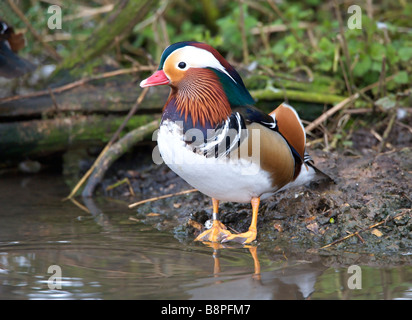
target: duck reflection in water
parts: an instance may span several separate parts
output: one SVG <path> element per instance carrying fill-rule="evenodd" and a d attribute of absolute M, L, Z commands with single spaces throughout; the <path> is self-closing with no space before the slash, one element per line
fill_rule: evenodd
<path fill-rule="evenodd" d="M 211 242 L 202 242 L 213 249 L 214 268 L 214 272 L 213 273 L 215 277 L 218 277 L 221 272 L 220 258 L 220 251 L 218 250 L 224 249 L 230 247 L 215 242 L 209 243 Z M 257 247 L 255 246 L 246 245 L 243 247 L 248 249 L 253 259 L 254 265 L 254 272 L 252 276 L 253 279 L 261 281 L 260 274 L 260 265 L 259 260 L 257 254 Z"/>
<path fill-rule="evenodd" d="M 221 264 L 221 256 L 224 250 L 238 250 L 239 248 L 230 247 L 217 243 L 203 242 L 213 249 L 213 278 L 204 278 L 198 279 L 197 283 L 199 287 L 189 290 L 192 299 L 219 299 L 230 300 L 234 299 L 245 300 L 304 299 L 310 299 L 311 294 L 315 291 L 315 285 L 318 277 L 323 273 L 326 268 L 322 263 L 308 261 L 292 255 L 288 258 L 284 252 L 272 256 L 273 262 L 277 267 L 268 271 L 262 271 L 260 262 L 258 256 L 258 247 L 249 245 L 244 246 L 249 252 L 253 261 L 254 269 L 253 273 L 246 275 L 242 272 L 241 274 L 235 274 L 236 270 L 230 270 L 229 266 L 225 271 Z"/>

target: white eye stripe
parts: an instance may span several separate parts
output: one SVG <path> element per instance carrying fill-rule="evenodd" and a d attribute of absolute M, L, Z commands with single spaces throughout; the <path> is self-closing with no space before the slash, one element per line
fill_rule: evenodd
<path fill-rule="evenodd" d="M 216 59 L 212 53 L 206 50 L 199 48 L 191 46 L 185 46 L 176 50 L 166 58 L 165 63 L 166 64 L 169 58 L 173 56 L 177 55 L 178 61 L 176 66 L 180 69 L 177 65 L 181 62 L 186 62 L 186 67 L 180 70 L 185 70 L 191 67 L 194 68 L 205 68 L 210 67 L 218 70 L 224 73 L 232 79 L 236 84 L 236 81 L 230 75 L 227 71 L 225 67 Z"/>

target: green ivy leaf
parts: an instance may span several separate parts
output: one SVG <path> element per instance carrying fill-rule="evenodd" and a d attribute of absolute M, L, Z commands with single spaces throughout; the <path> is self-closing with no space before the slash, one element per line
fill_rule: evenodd
<path fill-rule="evenodd" d="M 401 71 L 394 77 L 394 81 L 399 84 L 407 84 L 409 82 L 408 77 L 408 75 L 406 71 Z"/>
<path fill-rule="evenodd" d="M 360 77 L 366 74 L 370 69 L 372 65 L 372 61 L 369 55 L 361 55 L 359 62 L 356 64 L 353 70 L 353 75 L 357 77 Z"/>
<path fill-rule="evenodd" d="M 412 57 L 412 47 L 401 47 L 398 52 L 399 56 L 402 61 L 407 61 L 411 59 Z"/>
<path fill-rule="evenodd" d="M 383 44 L 377 42 L 373 42 L 370 47 L 370 54 L 372 59 L 381 60 L 382 58 L 385 54 L 385 48 Z"/>

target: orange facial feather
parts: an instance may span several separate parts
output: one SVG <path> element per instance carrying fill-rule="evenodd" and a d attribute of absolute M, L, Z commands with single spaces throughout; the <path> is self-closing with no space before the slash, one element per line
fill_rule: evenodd
<path fill-rule="evenodd" d="M 212 70 L 196 68 L 197 69 L 189 69 L 186 73 L 185 77 L 177 84 L 177 88 L 171 92 L 170 100 L 174 96 L 176 99 L 177 110 L 184 114 L 186 122 L 190 113 L 194 127 L 199 121 L 203 127 L 208 120 L 213 127 L 226 119 L 231 115 L 231 110 L 229 102 L 217 76 Z"/>

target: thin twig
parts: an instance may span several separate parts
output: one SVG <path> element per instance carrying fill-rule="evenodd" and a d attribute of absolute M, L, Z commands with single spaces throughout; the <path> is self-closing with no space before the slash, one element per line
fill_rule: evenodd
<path fill-rule="evenodd" d="M 91 212 L 87 207 L 77 201 L 76 199 L 72 198 L 71 197 L 70 201 L 82 210 L 90 214 Z"/>
<path fill-rule="evenodd" d="M 159 21 L 163 37 L 164 43 L 164 47 L 168 47 L 170 44 L 170 39 L 167 31 L 167 27 L 166 22 L 164 16 L 165 15 L 161 15 L 159 19 Z"/>
<path fill-rule="evenodd" d="M 379 84 L 379 82 L 374 82 L 376 83 L 373 83 L 361 89 L 361 90 L 359 91 L 363 93 L 368 91 L 378 86 Z M 397 74 L 397 73 L 390 76 L 386 77 L 384 81 L 387 82 L 388 82 L 394 79 L 397 75 Z"/>
<path fill-rule="evenodd" d="M 343 111 L 344 113 L 353 114 L 363 114 L 372 112 L 373 111 L 369 108 L 358 108 L 356 109 L 347 109 Z"/>
<path fill-rule="evenodd" d="M 367 14 L 369 18 L 369 19 L 373 20 L 373 7 L 372 0 L 366 0 L 366 8 Z"/>
<path fill-rule="evenodd" d="M 310 132 L 311 131 L 318 126 L 332 115 L 344 107 L 351 102 L 357 99 L 358 99 L 359 95 L 360 94 L 356 93 L 345 99 L 330 109 L 328 110 L 319 117 L 316 119 L 305 128 L 306 133 Z"/>
<path fill-rule="evenodd" d="M 370 132 L 375 138 L 377 140 L 380 142 L 382 142 L 382 140 L 383 140 L 381 135 L 379 134 L 372 128 L 371 130 L 370 128 Z"/>
<path fill-rule="evenodd" d="M 127 178 L 121 179 L 123 180 L 118 181 L 115 183 L 106 187 L 106 191 L 109 191 L 118 187 L 121 185 L 126 183 L 128 185 L 129 191 L 132 196 L 135 196 L 135 194 L 132 186 L 130 182 L 129 178 L 125 177 Z"/>
<path fill-rule="evenodd" d="M 351 94 L 352 96 L 352 90 L 351 85 L 349 81 L 347 73 L 345 69 L 344 63 L 342 58 L 340 54 L 338 57 L 340 66 L 341 68 L 345 83 L 347 90 L 350 96 Z"/>
<path fill-rule="evenodd" d="M 260 23 L 257 25 L 259 26 L 260 36 L 265 49 L 266 53 L 271 54 L 271 50 L 269 42 L 269 36 L 265 33 L 262 30 L 262 24 Z"/>
<path fill-rule="evenodd" d="M 246 65 L 249 64 L 249 54 L 247 40 L 244 17 L 244 11 L 243 6 L 244 2 L 243 0 L 239 0 L 239 27 L 240 27 L 242 43 L 243 55 L 244 62 Z"/>
<path fill-rule="evenodd" d="M 409 130 L 409 131 L 412 135 L 412 127 L 405 124 L 397 120 L 396 119 L 396 124 L 408 130 Z"/>
<path fill-rule="evenodd" d="M 339 24 L 339 30 L 340 34 L 337 37 L 341 44 L 343 52 L 345 56 L 347 72 L 348 72 L 349 80 L 349 81 L 352 86 L 354 82 L 353 79 L 351 67 L 351 61 L 348 48 L 347 43 L 345 36 L 344 26 L 342 18 L 339 9 L 339 5 L 337 0 L 333 0 L 335 11 Z M 349 94 L 352 94 L 352 91 L 350 89 Z"/>
<path fill-rule="evenodd" d="M 119 127 L 112 137 L 110 141 L 108 142 L 111 144 L 118 138 L 122 130 L 123 130 L 127 123 L 130 118 L 134 115 L 138 108 L 141 104 L 145 97 L 148 91 L 148 87 L 144 88 L 140 95 L 136 101 L 136 102 L 132 109 L 131 109 L 121 125 Z"/>
<path fill-rule="evenodd" d="M 59 108 L 57 101 L 53 92 L 51 88 L 49 86 L 48 90 L 51 98 L 53 102 L 53 105 L 56 111 L 60 109 Z"/>
<path fill-rule="evenodd" d="M 271 33 L 284 32 L 289 30 L 289 26 L 285 24 L 275 24 L 277 25 L 262 26 L 258 26 L 251 29 L 250 30 L 250 34 L 255 35 L 257 35 L 263 32 L 264 33 Z M 301 29 L 311 29 L 314 25 L 313 23 L 305 22 L 299 22 L 296 27 L 296 28 Z"/>
<path fill-rule="evenodd" d="M 386 56 L 384 55 L 382 59 L 381 73 L 380 76 L 379 80 L 380 84 L 379 85 L 379 97 L 381 98 L 385 96 L 386 96 L 386 85 L 385 81 L 386 69 Z"/>
<path fill-rule="evenodd" d="M 361 234 L 356 234 L 356 235 L 361 242 L 364 243 L 365 243 L 365 240 L 359 235 Z M 346 233 L 351 234 L 351 232 L 347 231 L 346 232 Z"/>
<path fill-rule="evenodd" d="M 81 6 L 81 10 L 73 14 L 64 16 L 63 21 L 69 21 L 81 18 L 89 18 L 95 15 L 97 15 L 113 11 L 114 7 L 114 4 L 109 4 L 99 7 L 96 8 L 86 7 Z"/>
<path fill-rule="evenodd" d="M 135 33 L 139 32 L 144 29 L 148 26 L 152 24 L 160 18 L 164 13 L 168 6 L 169 2 L 168 0 L 164 0 L 166 1 L 162 1 L 161 4 L 154 14 L 149 17 L 136 25 L 134 28 Z"/>
<path fill-rule="evenodd" d="M 186 194 L 199 191 L 196 189 L 189 189 L 191 190 L 187 190 L 171 194 L 168 194 L 160 196 L 147 199 L 133 203 L 128 206 L 129 208 L 133 208 L 142 204 L 149 202 L 157 201 L 158 200 L 167 198 L 180 195 Z"/>
<path fill-rule="evenodd" d="M 381 153 L 386 144 L 386 141 L 391 131 L 397 115 L 394 111 L 389 121 L 388 125 L 383 134 L 381 143 L 380 144 L 378 151 L 378 153 Z"/>
<path fill-rule="evenodd" d="M 108 143 L 96 159 L 93 164 L 89 169 L 83 176 L 72 190 L 70 194 L 65 198 L 61 201 L 71 200 L 75 195 L 80 188 L 88 178 L 90 176 L 94 169 L 100 161 L 100 160 L 108 149 L 110 148 L 109 144 Z"/>

